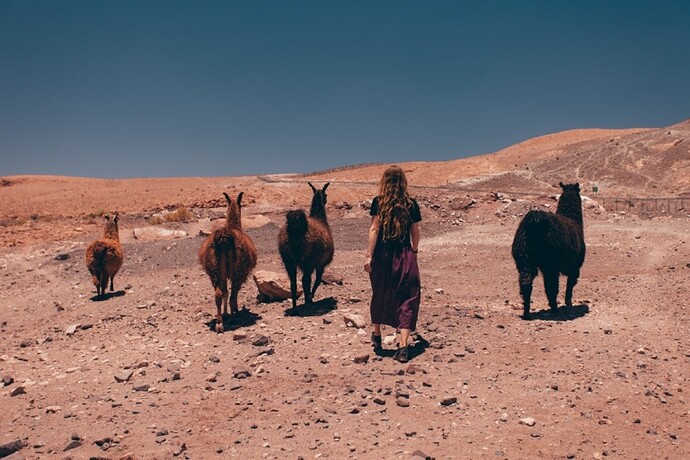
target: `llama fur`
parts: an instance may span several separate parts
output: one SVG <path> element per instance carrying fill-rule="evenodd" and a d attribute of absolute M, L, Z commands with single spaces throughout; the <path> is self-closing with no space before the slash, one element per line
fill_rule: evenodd
<path fill-rule="evenodd" d="M 326 211 L 327 196 L 326 190 L 330 183 L 325 184 L 322 189 L 318 189 L 308 182 L 313 192 L 311 207 L 309 216 L 301 209 L 288 211 L 286 215 L 286 223 L 280 230 L 278 240 L 280 254 L 290 280 L 293 308 L 297 307 L 297 268 L 302 271 L 302 285 L 305 298 L 305 305 L 310 305 L 317 288 L 321 283 L 325 268 L 332 262 L 334 251 L 334 245 L 331 230 L 327 220 Z M 316 272 L 313 287 L 311 287 L 311 275 Z"/>
<path fill-rule="evenodd" d="M 119 240 L 119 230 L 118 226 L 119 216 L 117 212 L 111 221 L 108 215 L 105 216 L 105 224 L 103 237 L 91 243 L 88 247 L 85 256 L 86 265 L 92 276 L 92 281 L 96 288 L 98 297 L 105 295 L 108 282 L 110 280 L 110 292 L 114 291 L 114 277 L 122 266 L 123 260 L 123 250 Z"/>
<path fill-rule="evenodd" d="M 223 313 L 227 315 L 229 297 L 231 313 L 238 313 L 238 292 L 256 265 L 257 257 L 255 245 L 249 236 L 242 230 L 241 221 L 241 202 L 244 192 L 240 192 L 236 200 L 231 200 L 227 193 L 223 193 L 228 203 L 226 215 L 226 222 L 224 226 L 212 232 L 203 242 L 199 251 L 199 262 L 209 276 L 214 289 L 215 301 L 217 307 L 216 326 L 216 332 L 220 333 L 224 331 L 223 321 L 221 313 L 221 306 L 223 306 Z M 228 279 L 231 286 L 230 294 L 228 297 Z"/>
<path fill-rule="evenodd" d="M 552 316 L 557 313 L 557 299 L 559 287 L 559 273 L 568 277 L 565 298 L 566 306 L 571 307 L 573 287 L 577 284 L 581 268 L 584 262 L 586 249 L 583 228 L 582 207 L 579 184 L 559 184 L 563 191 L 559 199 L 556 213 L 534 210 L 529 211 L 518 226 L 512 246 L 512 253 L 519 275 L 519 286 L 524 308 L 523 318 L 530 319 L 530 306 L 533 280 L 540 270 L 543 277 L 545 290 Z"/>

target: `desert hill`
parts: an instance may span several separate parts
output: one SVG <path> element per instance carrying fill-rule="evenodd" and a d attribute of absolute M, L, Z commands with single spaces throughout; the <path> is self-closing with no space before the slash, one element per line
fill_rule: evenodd
<path fill-rule="evenodd" d="M 195 210 L 225 206 L 221 191 L 232 193 L 244 191 L 248 214 L 268 213 L 308 203 L 311 195 L 305 181 L 329 181 L 340 185 L 329 190 L 330 204 L 340 203 L 347 207 L 370 198 L 375 192 L 384 164 L 352 165 L 316 173 L 261 176 L 106 179 L 54 176 L 0 176 L 0 246 L 26 243 L 33 239 L 56 239 L 90 231 L 103 213 L 116 211 L 146 220 L 147 216 L 165 209 L 184 207 Z M 579 181 L 587 192 L 597 185 L 600 198 L 665 197 L 690 195 L 690 120 L 668 127 L 624 130 L 584 129 L 566 131 L 530 139 L 494 153 L 449 161 L 403 163 L 411 185 L 424 188 L 442 188 L 449 192 L 475 193 L 500 192 L 513 195 L 552 195 L 558 192 L 557 183 Z M 65 225 L 55 225 L 56 219 Z"/>

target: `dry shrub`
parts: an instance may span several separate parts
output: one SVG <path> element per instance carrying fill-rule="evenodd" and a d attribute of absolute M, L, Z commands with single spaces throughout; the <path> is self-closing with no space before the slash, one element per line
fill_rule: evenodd
<path fill-rule="evenodd" d="M 149 220 L 149 223 L 154 225 L 161 224 L 167 222 L 187 222 L 193 219 L 195 217 L 192 213 L 188 208 L 184 207 L 180 207 L 173 211 L 169 212 L 161 216 L 161 215 L 152 216 Z"/>

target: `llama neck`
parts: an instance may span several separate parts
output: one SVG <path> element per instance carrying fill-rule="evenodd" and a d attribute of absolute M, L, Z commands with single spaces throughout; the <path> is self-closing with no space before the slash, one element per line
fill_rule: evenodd
<path fill-rule="evenodd" d="M 104 232 L 104 237 L 105 239 L 109 239 L 117 241 L 119 241 L 119 232 L 117 226 L 109 226 L 111 225 L 107 226 Z"/>
<path fill-rule="evenodd" d="M 326 214 L 326 210 L 323 202 L 317 194 L 313 198 L 310 211 L 310 217 L 317 218 L 326 221 L 327 219 Z"/>
<path fill-rule="evenodd" d="M 559 200 L 557 208 L 557 214 L 567 217 L 581 225 L 583 224 L 582 208 L 581 199 L 579 196 L 572 196 L 568 197 L 563 194 Z"/>
<path fill-rule="evenodd" d="M 235 209 L 229 209 L 226 218 L 226 227 L 231 228 L 241 229 L 241 216 L 239 211 Z"/>

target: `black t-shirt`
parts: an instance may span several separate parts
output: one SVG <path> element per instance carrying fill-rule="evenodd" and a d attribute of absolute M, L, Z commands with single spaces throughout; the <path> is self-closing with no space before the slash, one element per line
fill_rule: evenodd
<path fill-rule="evenodd" d="M 397 242 L 405 245 L 409 245 L 410 235 L 410 228 L 413 223 L 420 222 L 422 219 L 420 209 L 418 204 L 415 199 L 411 199 L 411 205 L 409 210 L 410 216 L 410 226 L 406 230 L 405 234 L 401 242 Z M 373 199 L 370 211 L 370 216 L 377 216 L 379 212 L 379 198 L 378 196 Z M 381 241 L 382 239 L 382 233 L 380 230 L 378 240 Z"/>

